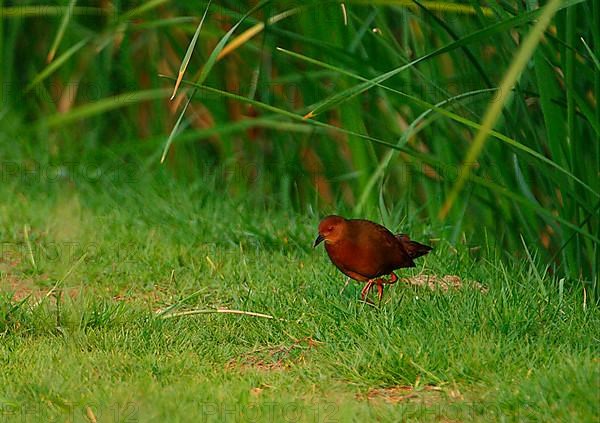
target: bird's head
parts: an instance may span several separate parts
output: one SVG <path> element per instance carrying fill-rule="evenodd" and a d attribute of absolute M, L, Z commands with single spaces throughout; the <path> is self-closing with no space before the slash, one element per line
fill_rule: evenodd
<path fill-rule="evenodd" d="M 342 238 L 346 225 L 347 220 L 342 217 L 335 215 L 330 215 L 321 220 L 319 224 L 318 231 L 318 236 L 315 241 L 313 247 L 315 247 L 323 241 L 327 243 L 335 243 Z"/>

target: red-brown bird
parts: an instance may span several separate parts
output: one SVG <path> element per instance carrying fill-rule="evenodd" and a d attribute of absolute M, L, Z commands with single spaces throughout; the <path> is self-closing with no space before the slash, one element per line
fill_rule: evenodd
<path fill-rule="evenodd" d="M 413 259 L 427 254 L 432 248 L 414 241 L 404 234 L 395 235 L 383 226 L 367 220 L 359 219 L 348 219 L 335 215 L 331 215 L 324 218 L 320 223 L 318 229 L 318 236 L 314 243 L 314 247 L 325 240 L 325 248 L 331 261 L 339 270 L 352 279 L 366 283 L 361 293 L 361 299 L 365 299 L 369 291 L 376 285 L 380 302 L 383 295 L 383 283 L 394 284 L 398 279 L 393 270 L 415 266 Z M 390 279 L 386 281 L 382 277 L 390 274 Z"/>

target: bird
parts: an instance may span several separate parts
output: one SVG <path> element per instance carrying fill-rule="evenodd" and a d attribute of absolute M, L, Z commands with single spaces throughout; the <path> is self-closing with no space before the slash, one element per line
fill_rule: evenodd
<path fill-rule="evenodd" d="M 405 234 L 399 234 L 395 235 L 382 225 L 365 219 L 349 219 L 336 215 L 329 215 L 321 220 L 318 227 L 318 235 L 313 245 L 314 249 L 324 241 L 326 251 L 332 263 L 343 273 L 354 280 L 367 283 L 361 292 L 361 299 L 364 301 L 373 286 L 377 286 L 379 302 L 381 302 L 383 295 L 383 283 L 392 284 L 396 282 L 398 278 L 394 271 L 401 268 L 415 267 L 414 259 L 427 254 L 431 251 L 432 247 L 413 241 Z M 389 276 L 389 280 L 385 280 L 383 276 Z"/>

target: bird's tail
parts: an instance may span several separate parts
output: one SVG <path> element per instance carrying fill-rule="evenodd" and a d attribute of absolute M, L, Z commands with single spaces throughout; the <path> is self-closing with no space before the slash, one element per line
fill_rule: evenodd
<path fill-rule="evenodd" d="M 405 234 L 399 234 L 395 236 L 402 244 L 405 250 L 409 255 L 411 259 L 414 259 L 421 256 L 425 255 L 431 251 L 432 247 L 410 240 L 409 236 Z"/>

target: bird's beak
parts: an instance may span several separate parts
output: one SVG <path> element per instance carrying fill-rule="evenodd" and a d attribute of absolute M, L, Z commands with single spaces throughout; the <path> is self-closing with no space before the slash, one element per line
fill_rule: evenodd
<path fill-rule="evenodd" d="M 319 234 L 314 243 L 313 248 L 314 248 L 322 242 L 325 238 L 320 234 Z"/>

